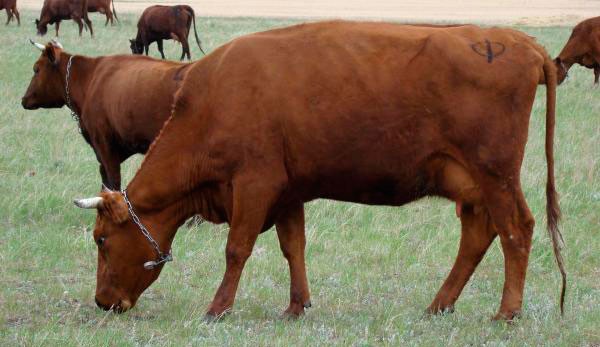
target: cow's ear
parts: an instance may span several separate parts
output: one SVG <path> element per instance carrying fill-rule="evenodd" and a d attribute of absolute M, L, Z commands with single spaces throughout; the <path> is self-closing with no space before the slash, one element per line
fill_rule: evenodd
<path fill-rule="evenodd" d="M 45 53 L 48 59 L 52 64 L 56 66 L 59 65 L 60 61 L 60 55 L 61 49 L 51 44 L 47 44 L 45 49 Z"/>
<path fill-rule="evenodd" d="M 120 224 L 126 222 L 129 218 L 129 214 L 128 210 L 127 205 L 124 200 L 123 196 L 120 192 L 110 191 L 102 191 L 100 195 L 103 199 L 101 211 L 111 218 L 116 224 Z"/>

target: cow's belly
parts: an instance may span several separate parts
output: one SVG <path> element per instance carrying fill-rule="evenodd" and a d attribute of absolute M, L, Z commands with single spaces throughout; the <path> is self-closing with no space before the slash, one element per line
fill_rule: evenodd
<path fill-rule="evenodd" d="M 308 201 L 319 198 L 373 205 L 386 205 L 399 206 L 421 198 L 427 194 L 427 185 L 425 180 L 421 176 L 417 175 L 414 177 L 400 177 L 400 174 L 395 176 L 379 177 L 374 176 L 361 178 L 347 179 L 340 177 L 323 180 L 314 183 L 302 190 L 306 193 L 302 200 Z"/>

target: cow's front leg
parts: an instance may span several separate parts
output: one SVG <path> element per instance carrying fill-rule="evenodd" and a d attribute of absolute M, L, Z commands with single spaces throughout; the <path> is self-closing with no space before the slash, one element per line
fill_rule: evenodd
<path fill-rule="evenodd" d="M 116 149 L 108 144 L 101 142 L 96 142 L 93 146 L 97 159 L 100 163 L 100 167 L 99 169 L 103 185 L 109 189 L 114 190 L 120 190 L 121 180 L 120 165 L 123 160 L 120 158 L 126 158 L 126 156 L 121 157 L 121 154 L 115 153 Z"/>
<path fill-rule="evenodd" d="M 163 49 L 163 41 L 162 39 L 158 39 L 157 42 L 158 49 L 161 55 L 162 59 L 165 59 L 165 57 Z"/>
<path fill-rule="evenodd" d="M 59 22 L 58 20 L 55 24 L 56 37 L 60 36 L 59 35 L 60 20 Z"/>
<path fill-rule="evenodd" d="M 594 85 L 597 87 L 599 83 L 600 77 L 600 66 L 596 66 L 598 67 L 594 67 Z"/>
<path fill-rule="evenodd" d="M 114 190 L 120 190 L 121 179 L 120 170 L 120 162 L 111 162 L 106 164 L 100 164 L 100 172 L 102 180 L 103 185 L 109 189 Z"/>
<path fill-rule="evenodd" d="M 233 181 L 233 210 L 230 229 L 225 252 L 226 256 L 226 269 L 223 279 L 211 304 L 206 314 L 207 320 L 211 321 L 219 318 L 230 310 L 233 305 L 240 277 L 245 264 L 251 253 L 256 240 L 263 228 L 267 214 L 281 192 L 281 185 L 263 184 L 265 176 L 271 176 L 270 173 L 263 173 L 251 177 L 239 178 Z M 273 178 L 272 183 L 277 180 Z"/>
<path fill-rule="evenodd" d="M 284 313 L 284 317 L 296 318 L 304 313 L 304 309 L 311 306 L 310 297 L 305 264 L 305 245 L 304 210 L 301 202 L 288 209 L 277 221 L 276 226 L 280 246 L 284 256 L 288 262 L 290 273 L 290 304 Z"/>

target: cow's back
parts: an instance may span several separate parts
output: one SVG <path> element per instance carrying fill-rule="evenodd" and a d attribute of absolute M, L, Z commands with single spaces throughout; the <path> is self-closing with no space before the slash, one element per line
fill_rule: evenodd
<path fill-rule="evenodd" d="M 82 16 L 87 12 L 87 0 L 45 0 L 41 12 L 42 16 L 46 16 L 51 17 L 55 19 L 70 19 L 73 14 L 77 15 Z"/>
<path fill-rule="evenodd" d="M 170 115 L 171 107 L 176 90 L 183 78 L 187 64 L 157 60 L 145 57 L 133 56 L 108 56 L 100 59 L 88 92 L 84 114 L 93 114 L 96 119 L 89 119 L 92 131 L 107 132 L 103 136 L 107 138 L 113 137 L 123 146 L 127 147 L 134 152 L 145 152 L 161 128 L 164 122 Z"/>
<path fill-rule="evenodd" d="M 425 162 L 433 156 L 447 154 L 465 164 L 483 156 L 490 171 L 500 168 L 511 176 L 519 169 L 514 157 L 521 155 L 526 141 L 529 115 L 538 82 L 542 79 L 545 51 L 525 34 L 505 29 L 482 29 L 472 26 L 426 27 L 373 23 L 329 22 L 296 26 L 247 36 L 233 41 L 217 50 L 191 68 L 177 101 L 193 114 L 177 114 L 173 117 L 197 117 L 175 120 L 173 127 L 189 127 L 193 124 L 214 131 L 198 130 L 199 148 L 208 144 L 216 149 L 225 148 L 233 141 L 240 147 L 259 153 L 265 163 L 283 161 L 292 186 L 308 199 L 314 196 L 370 203 L 399 204 L 425 194 L 427 189 L 422 172 Z M 241 166 L 247 165 L 248 151 L 227 152 L 227 160 Z M 345 190 L 345 179 L 347 184 L 362 188 Z M 508 151 L 496 151 L 502 146 Z"/>
<path fill-rule="evenodd" d="M 169 33 L 177 30 L 179 26 L 187 27 L 187 25 L 189 18 L 184 6 L 175 6 L 153 5 L 144 10 L 138 22 L 138 30 L 143 30 L 156 33 Z"/>

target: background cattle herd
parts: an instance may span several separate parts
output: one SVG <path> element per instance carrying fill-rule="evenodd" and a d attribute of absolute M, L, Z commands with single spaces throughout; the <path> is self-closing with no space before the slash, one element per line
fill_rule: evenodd
<path fill-rule="evenodd" d="M 108 56 L 103 60 L 68 54 L 56 39 L 44 45 L 32 42 L 43 53 L 34 66 L 34 76 L 22 100 L 23 107 L 27 109 L 46 108 L 68 106 L 78 121 L 83 137 L 93 148 L 100 165 L 100 174 L 105 191 L 102 197 L 77 202 L 80 207 L 97 207 L 106 204 L 110 193 L 121 190 L 120 164 L 133 154 L 146 153 L 176 107 L 185 108 L 185 102 L 178 104 L 176 96 L 185 94 L 180 90 L 188 73 L 198 65 L 164 61 L 130 55 Z M 163 40 L 177 40 L 183 45 L 180 60 L 191 57 L 188 37 L 192 24 L 198 48 L 204 53 L 196 28 L 194 10 L 188 5 L 171 6 L 151 6 L 142 13 L 137 25 L 137 35 L 129 41 L 132 54 L 148 54 L 149 45 L 155 41 L 164 60 Z M 594 71 L 594 84 L 598 84 L 600 73 L 600 17 L 586 20 L 574 27 L 572 34 L 564 48 L 552 62 L 551 67 L 543 66 L 545 77 L 539 83 L 551 87 L 553 82 L 560 84 L 567 78 L 569 69 L 576 63 Z M 94 36 L 92 23 L 88 16 L 89 11 L 106 14 L 105 26 L 118 20 L 113 1 L 107 0 L 45 0 L 39 18 L 35 22 L 37 33 L 45 36 L 49 25 L 54 24 L 57 38 L 61 21 L 72 19 L 79 27 L 79 36 L 86 30 Z M 486 39 L 472 44 L 471 49 L 490 63 L 502 56 L 506 48 L 503 44 Z M 6 9 L 7 25 L 14 20 L 20 25 L 20 19 L 15 0 L 0 0 L 0 9 Z M 298 315 L 311 305 L 306 291 L 299 303 L 293 288 L 289 314 Z M 229 309 L 229 301 L 221 306 L 214 303 L 226 302 L 223 288 L 213 302 L 210 313 L 219 316 Z M 466 206 L 482 199 L 474 193 L 462 202 L 457 201 L 457 217 L 471 212 Z M 97 293 L 96 301 L 100 307 L 124 311 L 131 307 L 132 303 L 121 299 L 118 304 L 102 304 Z M 435 312 L 451 309 L 451 305 L 436 297 L 429 310 Z M 549 206 L 557 209 L 548 212 L 549 223 L 558 222 L 558 207 L 549 202 Z M 558 242 L 559 234 L 553 234 L 553 239 L 559 265 L 564 275 Z M 444 171 L 460 170 L 441 159 L 436 164 Z M 500 318 L 512 319 L 516 310 L 501 312 Z M 128 78 L 132 70 L 145 77 L 143 81 Z M 90 108 L 88 99 L 91 94 L 97 97 L 97 104 Z M 160 252 L 155 264 L 162 264 L 167 258 Z M 221 222 L 229 218 L 217 213 L 212 218 Z M 133 99 L 117 101 L 119 95 L 128 95 Z M 292 257 L 284 250 L 292 269 Z M 468 178 L 461 178 L 460 184 L 470 183 Z M 47 86 L 60 86 L 55 90 L 48 90 Z M 459 184 L 455 182 L 442 182 L 448 185 Z M 144 92 L 140 94 L 140 84 L 144 86 Z M 218 55 L 227 49 L 217 49 Z M 106 86 L 112 86 L 114 90 L 107 90 Z M 550 134 L 550 152 L 550 159 L 552 142 Z M 514 306 L 520 310 L 520 302 Z M 131 206 L 127 213 L 133 214 Z M 319 107 L 317 99 L 314 108 Z M 89 96 L 82 92 L 85 88 Z M 553 165 L 549 159 L 549 169 Z M 97 240 L 99 247 L 103 241 Z"/>
<path fill-rule="evenodd" d="M 163 41 L 172 39 L 181 42 L 183 51 L 180 60 L 183 60 L 186 55 L 191 61 L 191 55 L 188 42 L 188 37 L 191 26 L 194 25 L 194 35 L 200 50 L 204 53 L 196 30 L 194 10 L 190 6 L 184 5 L 169 6 L 155 5 L 147 8 L 142 14 L 138 23 L 138 31 L 136 37 L 130 41 L 131 51 L 135 54 L 148 54 L 148 48 L 151 43 L 156 42 L 160 53 L 163 59 L 165 58 L 163 51 Z M 39 18 L 34 21 L 38 35 L 45 35 L 48 30 L 47 25 L 55 24 L 55 33 L 58 38 L 61 20 L 73 20 L 78 24 L 80 37 L 84 29 L 89 31 L 93 38 L 93 30 L 92 23 L 88 16 L 88 12 L 98 12 L 106 15 L 105 25 L 114 24 L 114 19 L 118 20 L 117 14 L 114 7 L 114 1 L 110 0 L 45 0 Z M 20 17 L 15 0 L 0 0 L 0 10 L 5 9 L 7 14 L 7 26 L 14 18 L 20 26 Z"/>

